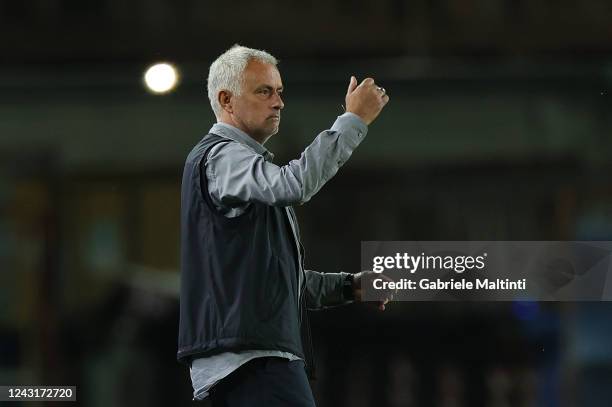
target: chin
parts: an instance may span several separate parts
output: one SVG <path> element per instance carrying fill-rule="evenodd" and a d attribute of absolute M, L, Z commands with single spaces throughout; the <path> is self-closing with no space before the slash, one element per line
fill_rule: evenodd
<path fill-rule="evenodd" d="M 262 130 L 260 134 L 260 142 L 265 143 L 271 137 L 277 133 L 278 133 L 279 128 L 278 127 L 274 127 L 276 128 L 270 129 Z"/>
<path fill-rule="evenodd" d="M 275 126 L 275 127 L 267 129 L 266 131 L 267 137 L 270 137 L 278 133 L 279 129 L 279 126 Z"/>

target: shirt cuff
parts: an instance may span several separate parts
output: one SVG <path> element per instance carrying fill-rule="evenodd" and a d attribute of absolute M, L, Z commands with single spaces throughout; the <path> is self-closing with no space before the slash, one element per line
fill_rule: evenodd
<path fill-rule="evenodd" d="M 353 301 L 344 298 L 344 283 L 346 279 L 348 273 L 342 272 L 337 273 L 324 273 L 323 278 L 325 279 L 325 283 L 327 287 L 326 294 L 323 302 L 325 303 L 324 307 L 332 307 L 347 304 Z"/>
<path fill-rule="evenodd" d="M 362 119 L 357 115 L 350 112 L 346 112 L 337 118 L 331 128 L 331 130 L 347 135 L 354 141 L 354 148 L 361 142 L 368 132 L 368 127 Z"/>

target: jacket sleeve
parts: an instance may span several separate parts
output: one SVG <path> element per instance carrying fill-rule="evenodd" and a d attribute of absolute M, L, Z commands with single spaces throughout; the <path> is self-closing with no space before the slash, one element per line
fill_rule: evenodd
<path fill-rule="evenodd" d="M 305 286 L 306 305 L 308 309 L 314 310 L 318 310 L 341 305 L 349 304 L 354 301 L 344 299 L 343 286 L 347 273 L 322 273 L 311 270 L 305 270 Z"/>

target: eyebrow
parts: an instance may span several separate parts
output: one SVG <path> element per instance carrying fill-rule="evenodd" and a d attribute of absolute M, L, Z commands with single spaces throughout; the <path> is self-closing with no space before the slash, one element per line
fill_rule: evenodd
<path fill-rule="evenodd" d="M 261 85 L 257 87 L 256 90 L 264 89 L 264 88 L 269 90 L 273 90 L 274 88 L 272 86 L 268 85 Z M 281 86 L 276 89 L 278 91 L 282 91 L 284 90 L 284 86 Z"/>

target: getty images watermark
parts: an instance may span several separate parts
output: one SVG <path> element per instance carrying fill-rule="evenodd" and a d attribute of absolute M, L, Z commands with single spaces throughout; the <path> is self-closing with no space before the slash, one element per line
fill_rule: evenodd
<path fill-rule="evenodd" d="M 399 241 L 382 242 L 369 241 L 362 242 L 361 263 L 362 270 L 373 270 L 376 274 L 362 284 L 364 300 L 377 300 L 383 298 L 389 290 L 394 292 L 394 300 L 407 301 L 452 300 L 482 300 L 505 301 L 521 300 L 558 301 L 587 301 L 612 300 L 612 283 L 610 277 L 612 242 L 604 241 L 595 242 L 575 241 L 571 242 L 553 241 L 477 241 L 467 242 L 449 241 L 445 242 Z"/>

